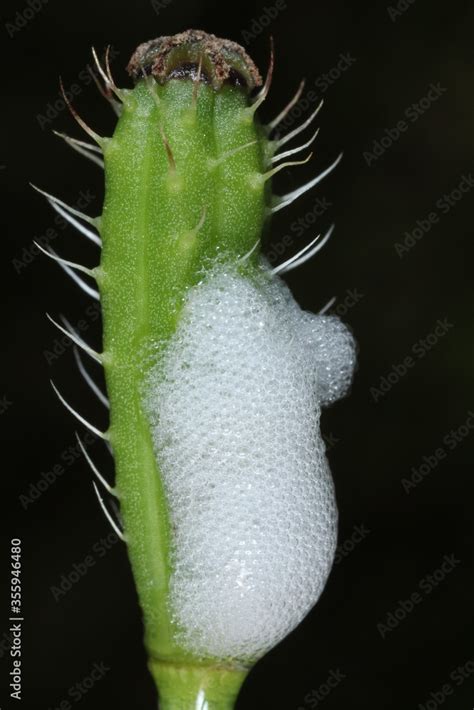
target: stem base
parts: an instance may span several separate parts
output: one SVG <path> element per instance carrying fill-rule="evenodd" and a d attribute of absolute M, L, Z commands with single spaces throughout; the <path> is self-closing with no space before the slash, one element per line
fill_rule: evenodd
<path fill-rule="evenodd" d="M 159 710 L 232 710 L 239 691 L 248 671 L 220 668 L 209 666 L 180 666 L 151 659 L 149 663 L 149 667 L 159 691 Z"/>

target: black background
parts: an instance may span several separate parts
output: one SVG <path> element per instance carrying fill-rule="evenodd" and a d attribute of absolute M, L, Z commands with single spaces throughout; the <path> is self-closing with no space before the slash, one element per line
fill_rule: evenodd
<path fill-rule="evenodd" d="M 46 257 L 36 256 L 27 264 L 33 241 L 55 226 L 53 211 L 28 186 L 29 180 L 73 203 L 83 189 L 95 195 L 88 212 L 100 212 L 101 171 L 64 146 L 50 128 L 83 137 L 66 109 L 44 122 L 49 103 L 59 100 L 58 75 L 62 74 L 66 88 L 79 85 L 76 108 L 102 135 L 111 132 L 115 118 L 94 88 L 81 79 L 93 45 L 102 50 L 109 42 L 119 53 L 112 66 L 118 84 L 127 82 L 123 66 L 140 41 L 195 26 L 242 42 L 244 30 L 254 35 L 246 47 L 264 71 L 267 65 L 270 33 L 276 38 L 276 67 L 273 88 L 261 116 L 270 120 L 288 100 L 303 75 L 326 101 L 313 162 L 279 177 L 276 186 L 281 192 L 301 184 L 343 150 L 346 158 L 333 176 L 274 220 L 268 250 L 273 253 L 299 217 L 309 221 L 320 198 L 331 202 L 330 209 L 285 249 L 286 258 L 334 220 L 338 226 L 330 244 L 315 260 L 287 276 L 301 306 L 315 311 L 334 295 L 345 321 L 353 328 L 360 347 L 359 366 L 351 396 L 322 416 L 340 509 L 340 542 L 348 554 L 335 566 L 321 600 L 302 625 L 253 669 L 238 701 L 238 709 L 365 708 L 411 708 L 444 706 L 449 710 L 471 710 L 474 705 L 474 677 L 449 676 L 460 666 L 474 671 L 472 635 L 472 434 L 468 410 L 474 411 L 472 325 L 472 193 L 454 193 L 449 211 L 439 205 L 473 169 L 473 7 L 469 2 L 416 0 L 394 16 L 394 3 L 289 1 L 268 26 L 258 20 L 273 2 L 227 4 L 200 0 L 172 0 L 156 10 L 145 0 L 130 3 L 48 0 L 20 30 L 11 27 L 28 5 L 23 2 L 2 2 L 2 128 L 1 139 L 3 316 L 2 361 L 3 503 L 0 575 L 8 583 L 9 539 L 23 539 L 23 704 L 25 708 L 56 708 L 99 661 L 111 669 L 80 701 L 81 708 L 154 708 L 156 701 L 143 650 L 141 620 L 124 547 L 115 543 L 61 599 L 53 599 L 52 589 L 110 533 L 92 491 L 89 471 L 81 459 L 66 465 L 75 426 L 55 398 L 48 381 L 50 376 L 84 415 L 103 427 L 107 418 L 76 374 L 71 348 L 52 360 L 50 354 L 61 338 L 43 315 L 66 313 L 73 323 L 83 317 L 89 302 Z M 52 245 L 63 256 L 94 265 L 97 252 L 73 231 L 57 229 Z M 34 502 L 21 505 L 22 498 L 59 462 L 65 471 Z M 1 708 L 16 707 L 8 692 L 10 661 L 3 642 L 0 653 Z M 439 219 L 400 257 L 396 248 L 433 210 Z M 382 631 L 390 616 L 416 591 L 423 600 L 395 628 Z M 428 594 L 426 577 L 438 571 L 445 555 L 454 555 L 458 563 Z M 8 629 L 9 609 L 6 583 L 0 601 L 0 638 Z M 316 700 L 331 672 L 345 677 L 323 700 Z M 402 484 L 425 462 L 425 477 L 407 493 Z M 98 443 L 90 448 L 101 467 L 110 471 L 112 465 Z M 350 551 L 350 541 L 357 524 L 370 532 Z M 88 341 L 99 347 L 100 328 L 89 321 Z M 404 118 L 408 128 L 395 141 L 387 134 Z M 414 363 L 403 377 L 392 373 L 410 355 Z M 427 107 L 430 84 L 441 85 L 442 94 Z M 376 160 L 366 157 L 383 138 L 387 148 Z M 450 324 L 442 337 L 433 336 L 439 319 Z M 337 69 L 342 54 L 354 58 L 345 72 Z M 374 392 L 391 373 L 392 384 L 384 394 Z M 445 683 L 452 685 L 452 695 L 438 695 Z M 460 440 L 451 450 L 451 430 Z M 446 457 L 432 458 L 441 447 Z"/>

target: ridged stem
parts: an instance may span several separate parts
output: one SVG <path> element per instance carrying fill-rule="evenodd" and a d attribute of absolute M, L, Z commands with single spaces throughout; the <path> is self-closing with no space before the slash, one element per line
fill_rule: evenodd
<path fill-rule="evenodd" d="M 151 672 L 159 689 L 159 710 L 233 710 L 237 696 L 247 674 L 247 670 L 236 670 L 205 666 L 179 666 L 152 660 L 149 663 Z"/>
<path fill-rule="evenodd" d="M 103 314 L 104 366 L 110 403 L 110 437 L 116 464 L 116 481 L 128 551 L 144 616 L 147 649 L 152 656 L 181 665 L 196 659 L 178 640 L 169 602 L 169 584 L 172 562 L 172 534 L 165 492 L 156 459 L 150 428 L 143 404 L 147 375 L 156 359 L 156 348 L 168 340 L 177 327 L 187 291 L 201 279 L 204 271 L 217 260 L 226 259 L 233 263 L 250 251 L 260 237 L 266 213 L 268 185 L 260 178 L 266 169 L 266 140 L 248 108 L 248 97 L 235 87 L 225 86 L 218 92 L 208 85 L 200 86 L 196 102 L 193 81 L 176 79 L 160 87 L 141 80 L 127 98 L 117 127 L 105 150 L 106 195 L 100 229 L 103 248 L 98 278 Z M 255 251 L 249 261 L 259 257 Z"/>

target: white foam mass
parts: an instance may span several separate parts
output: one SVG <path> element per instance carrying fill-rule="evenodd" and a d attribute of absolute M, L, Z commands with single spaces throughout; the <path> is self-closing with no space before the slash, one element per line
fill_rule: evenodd
<path fill-rule="evenodd" d="M 199 285 L 190 290 L 178 328 L 153 368 L 147 385 L 146 406 L 151 422 L 156 456 L 165 487 L 174 536 L 170 596 L 171 613 L 179 629 L 179 640 L 190 650 L 200 655 L 244 660 L 255 659 L 277 643 L 299 623 L 319 598 L 331 567 L 336 544 L 337 513 L 333 485 L 319 428 L 320 406 L 343 396 L 349 386 L 355 362 L 355 344 L 348 330 L 334 316 L 316 316 L 301 310 L 282 281 L 264 271 L 250 279 L 239 275 L 235 269 L 216 267 Z"/>

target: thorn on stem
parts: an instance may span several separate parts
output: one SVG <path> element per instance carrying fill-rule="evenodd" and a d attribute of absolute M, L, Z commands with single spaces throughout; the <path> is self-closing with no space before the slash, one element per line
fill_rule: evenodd
<path fill-rule="evenodd" d="M 275 119 L 268 124 L 267 128 L 269 133 L 271 132 L 284 120 L 291 110 L 297 103 L 301 97 L 306 83 L 304 78 L 300 83 L 300 84 L 294 96 L 287 105 Z"/>
<path fill-rule="evenodd" d="M 192 107 L 195 111 L 197 104 L 198 97 L 201 81 L 202 70 L 203 60 L 203 55 L 201 54 L 200 56 L 197 74 L 193 81 L 193 86 Z"/>
<path fill-rule="evenodd" d="M 280 139 L 276 141 L 278 149 L 290 141 L 295 137 L 305 130 L 314 120 L 323 106 L 324 100 L 321 100 L 319 104 L 311 116 L 298 127 Z"/>
<path fill-rule="evenodd" d="M 270 61 L 265 82 L 263 87 L 257 96 L 256 100 L 254 102 L 250 107 L 250 110 L 253 115 L 259 107 L 266 99 L 268 95 L 272 83 L 274 68 L 275 61 L 274 44 L 273 36 L 271 36 L 270 39 L 271 48 L 270 53 Z"/>
<path fill-rule="evenodd" d="M 297 161 L 290 161 L 283 163 L 272 169 L 263 175 L 264 180 L 267 181 L 279 172 L 284 169 L 290 167 L 296 166 L 300 166 L 306 164 L 312 158 L 313 154 L 312 151 L 305 160 Z"/>
<path fill-rule="evenodd" d="M 159 129 L 165 149 L 167 157 L 170 170 L 171 173 L 174 174 L 176 173 L 176 164 L 174 156 L 169 142 L 166 136 L 162 127 L 160 125 Z"/>
<path fill-rule="evenodd" d="M 62 78 L 59 79 L 61 93 L 66 104 L 71 114 L 84 131 L 100 146 L 103 147 L 106 141 L 107 140 L 100 136 L 88 126 L 75 110 L 68 98 L 66 94 L 62 80 Z"/>
<path fill-rule="evenodd" d="M 105 90 L 97 76 L 89 64 L 87 68 L 99 92 L 103 98 L 107 101 L 114 111 L 114 112 L 118 117 L 121 112 L 121 105 L 114 98 L 110 87 L 107 82 Z"/>

